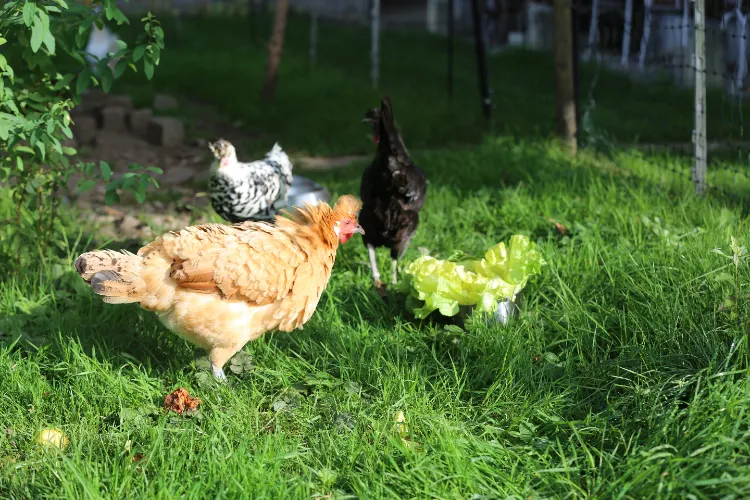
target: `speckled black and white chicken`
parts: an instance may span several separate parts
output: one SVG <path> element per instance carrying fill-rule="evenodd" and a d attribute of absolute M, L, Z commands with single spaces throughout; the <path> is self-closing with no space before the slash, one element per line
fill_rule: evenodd
<path fill-rule="evenodd" d="M 216 159 L 212 164 L 209 185 L 212 207 L 222 218 L 232 223 L 247 221 L 273 221 L 275 215 L 287 205 L 288 194 L 293 180 L 292 170 L 293 166 L 288 156 L 277 142 L 267 154 L 264 159 L 248 163 L 239 162 L 233 145 L 228 141 L 222 139 L 208 144 Z"/>

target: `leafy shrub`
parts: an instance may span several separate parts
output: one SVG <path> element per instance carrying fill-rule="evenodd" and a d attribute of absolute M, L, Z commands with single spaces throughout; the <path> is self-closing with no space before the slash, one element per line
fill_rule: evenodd
<path fill-rule="evenodd" d="M 150 13 L 142 19 L 143 29 L 132 48 L 125 41 L 117 40 L 117 50 L 100 59 L 86 52 L 85 48 L 93 26 L 101 29 L 108 21 L 119 25 L 130 22 L 112 0 L 94 0 L 92 6 L 69 4 L 64 0 L 42 0 L 34 1 L 10 0 L 0 7 L 0 151 L 0 184 L 9 191 L 14 207 L 14 214 L 0 227 L 0 253 L 15 256 L 20 264 L 23 248 L 33 244 L 42 245 L 42 253 L 56 230 L 61 191 L 74 174 L 79 175 L 78 190 L 90 189 L 98 177 L 108 183 L 107 202 L 117 201 L 117 189 L 133 190 L 141 201 L 147 185 L 156 181 L 149 175 L 153 170 L 135 169 L 122 178 L 114 179 L 108 164 L 93 165 L 73 161 L 77 150 L 63 145 L 65 138 L 72 138 L 70 110 L 80 102 L 82 93 L 91 87 L 100 87 L 108 93 L 114 81 L 129 68 L 134 71 L 141 69 L 147 78 L 151 79 L 164 47 L 164 33 L 159 23 Z"/>

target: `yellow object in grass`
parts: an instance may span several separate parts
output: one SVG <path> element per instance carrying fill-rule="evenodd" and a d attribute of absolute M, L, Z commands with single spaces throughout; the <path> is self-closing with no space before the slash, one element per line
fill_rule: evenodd
<path fill-rule="evenodd" d="M 48 428 L 40 431 L 36 434 L 34 440 L 36 444 L 47 446 L 51 445 L 63 450 L 69 445 L 69 441 L 62 430 L 55 428 Z"/>
<path fill-rule="evenodd" d="M 410 290 L 412 297 L 422 302 L 422 306 L 413 309 L 416 318 L 424 318 L 437 309 L 443 316 L 453 316 L 458 313 L 460 306 L 474 306 L 477 312 L 493 313 L 501 300 L 514 300 L 516 295 L 522 290 L 531 276 L 541 272 L 541 266 L 545 263 L 541 255 L 535 248 L 535 244 L 524 235 L 513 235 L 507 246 L 502 242 L 489 249 L 482 260 L 476 261 L 453 262 L 423 255 L 409 265 L 406 272 L 410 279 Z"/>

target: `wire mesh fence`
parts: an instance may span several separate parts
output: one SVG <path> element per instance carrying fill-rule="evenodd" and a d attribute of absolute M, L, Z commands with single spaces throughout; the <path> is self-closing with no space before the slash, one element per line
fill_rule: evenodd
<path fill-rule="evenodd" d="M 584 140 L 597 140 L 597 134 L 607 136 L 615 145 L 641 149 L 657 160 L 659 167 L 695 186 L 698 192 L 709 191 L 743 201 L 750 191 L 750 142 L 745 125 L 748 108 L 745 97 L 748 89 L 748 26 L 743 4 L 731 1 L 681 0 L 607 2 L 594 0 L 587 4 L 577 3 L 573 6 L 578 25 L 581 80 L 584 86 L 581 105 L 583 109 L 582 130 Z M 597 122 L 597 113 L 606 115 L 606 108 L 616 98 L 632 103 L 626 116 L 621 116 L 619 125 L 608 129 Z"/>
<path fill-rule="evenodd" d="M 746 96 L 750 86 L 750 30 L 745 0 L 571 0 L 572 23 L 579 143 L 585 147 L 605 148 L 611 151 L 638 150 L 648 157 L 652 172 L 644 172 L 659 181 L 695 186 L 698 192 L 708 191 L 739 200 L 750 199 L 750 133 L 744 123 L 750 111 Z M 447 79 L 446 94 L 449 99 L 453 89 L 453 64 L 471 73 L 473 92 L 481 92 L 477 104 L 490 113 L 492 79 L 513 79 L 511 67 L 489 76 L 482 69 L 482 60 L 510 46 L 524 46 L 552 52 L 555 46 L 552 0 L 288 0 L 292 13 L 306 24 L 309 34 L 299 43 L 306 44 L 311 66 L 336 59 L 337 66 L 368 79 L 375 88 L 381 83 L 381 64 L 400 56 L 399 49 L 413 42 L 405 36 L 400 47 L 396 35 L 379 33 L 392 28 L 416 28 L 438 34 L 464 38 L 478 48 L 472 56 L 462 51 L 463 61 L 454 61 L 452 45 L 447 42 L 443 55 L 433 51 L 430 57 L 445 57 L 445 61 L 430 63 L 445 68 Z M 267 42 L 257 36 L 253 18 L 268 20 L 276 0 L 131 0 L 129 9 L 165 11 L 177 16 L 187 13 L 247 16 L 258 48 Z M 320 22 L 354 25 L 352 35 L 331 41 L 325 25 Z M 514 126 L 514 121 L 531 120 L 531 113 L 513 114 L 501 109 L 501 120 Z M 359 54 L 351 58 L 337 53 L 342 43 L 350 45 L 347 54 Z M 391 46 L 381 57 L 380 48 L 386 35 Z M 555 67 L 551 65 L 535 73 L 552 75 Z M 497 60 L 490 65 L 490 73 L 498 68 Z M 467 84 L 467 75 L 460 76 L 462 86 Z M 530 55 L 529 65 L 540 62 Z M 518 80 L 517 86 L 534 87 Z"/>

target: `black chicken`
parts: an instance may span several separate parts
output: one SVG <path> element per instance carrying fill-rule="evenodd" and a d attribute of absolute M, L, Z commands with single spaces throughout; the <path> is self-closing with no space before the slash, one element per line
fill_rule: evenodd
<path fill-rule="evenodd" d="M 365 232 L 363 240 L 368 249 L 370 262 L 376 287 L 381 290 L 382 284 L 376 262 L 375 249 L 380 246 L 391 249 L 392 265 L 391 283 L 395 284 L 397 273 L 397 263 L 407 249 L 419 223 L 419 211 L 423 206 L 427 189 L 427 177 L 411 160 L 402 139 L 396 130 L 390 98 L 386 97 L 381 103 L 380 109 L 372 109 L 367 111 L 363 120 L 372 124 L 373 141 L 378 145 L 373 163 L 363 172 L 360 190 L 360 195 L 363 203 L 359 217 L 359 221 Z"/>

